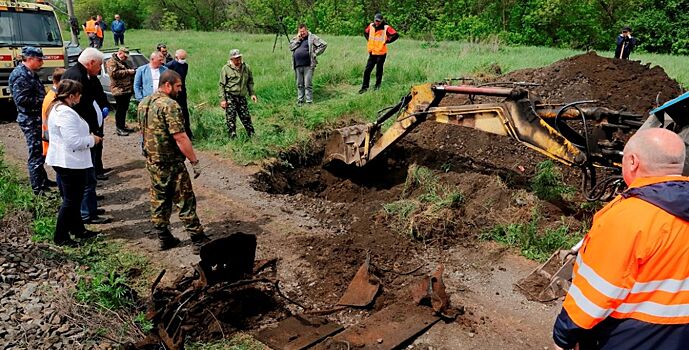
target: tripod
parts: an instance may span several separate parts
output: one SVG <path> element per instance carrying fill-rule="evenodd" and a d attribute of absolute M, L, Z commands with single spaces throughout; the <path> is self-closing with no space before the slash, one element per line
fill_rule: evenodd
<path fill-rule="evenodd" d="M 277 43 L 280 35 L 284 35 L 286 38 L 288 43 L 288 45 L 290 41 L 286 26 L 283 22 L 283 18 L 279 16 L 276 33 L 272 52 L 274 53 L 276 46 Z"/>

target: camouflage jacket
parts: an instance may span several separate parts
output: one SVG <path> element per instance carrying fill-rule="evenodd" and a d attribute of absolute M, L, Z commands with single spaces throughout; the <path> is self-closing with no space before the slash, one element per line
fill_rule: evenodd
<path fill-rule="evenodd" d="M 17 108 L 18 113 L 17 122 L 21 123 L 28 122 L 41 122 L 41 111 L 42 103 L 46 93 L 45 88 L 41 82 L 39 76 L 30 70 L 21 62 L 11 73 L 9 79 L 9 85 L 12 97 Z"/>
<path fill-rule="evenodd" d="M 143 152 L 147 159 L 151 163 L 164 163 L 183 162 L 185 158 L 174 139 L 173 134 L 185 132 L 184 122 L 181 109 L 178 103 L 163 92 L 157 91 L 152 95 L 145 97 L 138 106 L 137 113 L 143 139 Z"/>
<path fill-rule="evenodd" d="M 241 66 L 237 69 L 233 68 L 229 62 L 221 68 L 219 86 L 220 98 L 224 100 L 226 94 L 242 96 L 246 97 L 255 95 L 253 76 L 251 69 L 246 63 L 242 62 Z"/>
<path fill-rule="evenodd" d="M 107 61 L 106 66 L 107 72 L 110 78 L 110 85 L 111 91 L 114 96 L 118 96 L 126 94 L 133 94 L 133 88 L 134 76 L 136 71 L 125 61 L 120 60 L 116 53 L 113 53 L 111 59 Z"/>

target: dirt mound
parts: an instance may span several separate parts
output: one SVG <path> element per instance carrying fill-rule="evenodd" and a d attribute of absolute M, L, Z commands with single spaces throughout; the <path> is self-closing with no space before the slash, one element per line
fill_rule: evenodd
<path fill-rule="evenodd" d="M 650 67 L 650 63 L 644 65 L 637 61 L 612 59 L 599 56 L 594 52 L 575 56 L 556 62 L 549 66 L 543 68 L 525 69 L 512 72 L 498 79 L 500 81 L 521 82 L 521 81 L 541 84 L 533 89 L 546 103 L 562 103 L 583 100 L 597 100 L 601 106 L 623 111 L 645 114 L 656 106 L 656 97 L 661 104 L 681 94 L 681 88 L 678 82 L 669 77 L 660 66 Z"/>

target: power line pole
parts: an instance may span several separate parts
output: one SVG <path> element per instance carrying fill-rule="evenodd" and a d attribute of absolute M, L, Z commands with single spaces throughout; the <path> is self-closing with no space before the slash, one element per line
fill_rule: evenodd
<path fill-rule="evenodd" d="M 72 0 L 65 0 L 67 7 L 69 19 L 70 26 L 71 40 L 72 45 L 79 46 L 78 31 L 78 24 L 77 20 L 75 16 L 73 4 Z"/>

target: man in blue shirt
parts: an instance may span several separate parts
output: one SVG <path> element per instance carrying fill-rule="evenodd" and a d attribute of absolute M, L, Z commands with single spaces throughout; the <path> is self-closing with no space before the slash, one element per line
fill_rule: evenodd
<path fill-rule="evenodd" d="M 116 46 L 120 45 L 124 45 L 124 33 L 126 29 L 125 23 L 120 19 L 120 16 L 121 15 L 117 14 L 114 16 L 115 20 L 111 23 L 111 30 L 113 34 L 115 45 Z"/>

